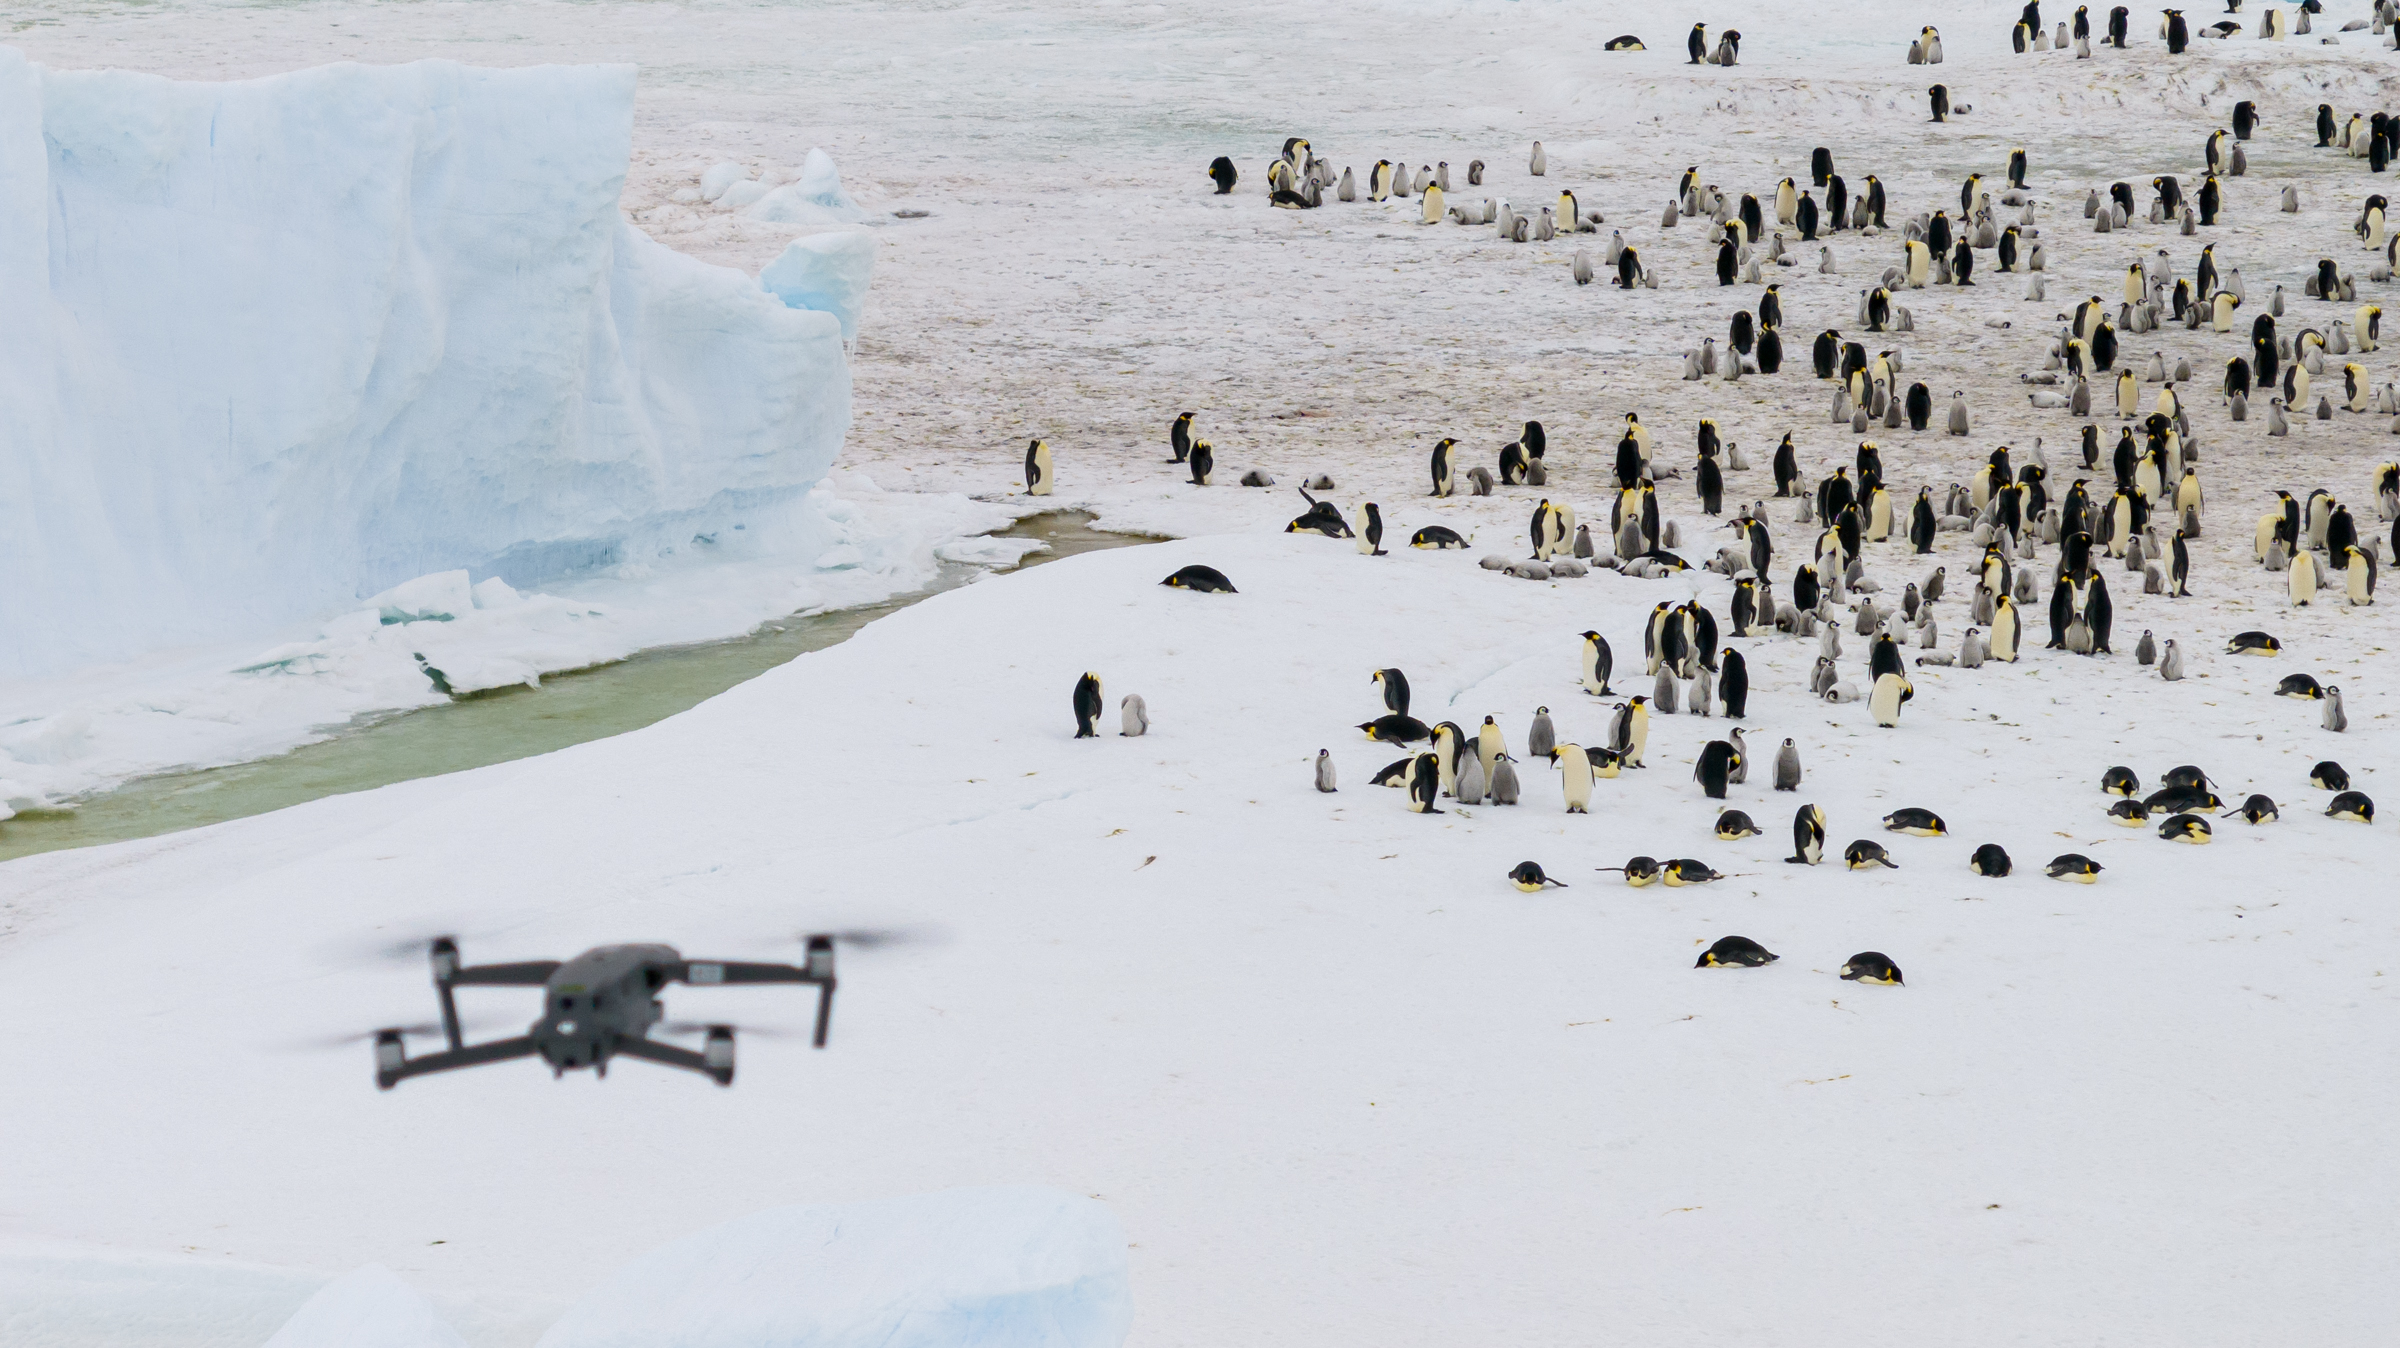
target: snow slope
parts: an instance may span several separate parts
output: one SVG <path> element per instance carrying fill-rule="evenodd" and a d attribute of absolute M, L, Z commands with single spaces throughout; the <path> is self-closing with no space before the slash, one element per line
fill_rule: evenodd
<path fill-rule="evenodd" d="M 1602 783 L 1590 817 L 1562 814 L 1555 779 L 1528 764 L 1525 805 L 1420 817 L 1365 779 L 1394 755 L 1350 729 L 1377 709 L 1371 669 L 1407 668 L 1423 711 L 1522 735 L 1536 704 L 1579 741 L 1599 738 L 1603 705 L 1575 689 L 1576 632 L 1593 625 L 1637 652 L 1640 614 L 1689 587 L 1606 575 L 1539 585 L 1490 574 L 1460 553 L 1365 559 L 1337 541 L 1238 535 L 1092 554 L 941 595 L 654 728 L 541 759 L 344 798 L 178 837 L 16 861 L 0 872 L 14 935 L 0 953 L 20 1025 L 0 1051 L 12 1221 L 65 1237 L 159 1247 L 201 1241 L 263 1263 L 386 1264 L 430 1293 L 516 1305 L 527 1331 L 655 1241 L 763 1207 L 1010 1180 L 1100 1195 L 1127 1223 L 1140 1344 L 1637 1340 L 1661 1345 L 1839 1343 L 2091 1341 L 2133 1344 L 2375 1343 L 2391 1326 L 2377 1278 L 2399 1234 L 2379 1126 L 2392 1086 L 2360 1062 L 2393 1040 L 2391 830 L 2323 819 L 2307 765 L 2333 753 L 2378 794 L 2391 724 L 2355 702 L 2348 737 L 2315 731 L 2314 709 L 2267 696 L 2283 663 L 2217 657 L 2198 631 L 2192 679 L 2168 686 L 2130 665 L 2034 654 L 2020 667 L 1925 672 L 1900 730 L 1804 695 L 1813 642 L 1753 640 L 1752 745 L 1796 738 L 1810 774 L 1798 796 L 1735 788 L 1769 836 L 1720 845 L 1688 764 L 1725 721 L 1660 718 L 1646 769 Z M 603 1082 L 499 1068 L 373 1091 L 364 1043 L 303 1052 L 317 1037 L 424 1018 L 432 1005 L 419 958 L 369 955 L 384 943 L 455 928 L 473 959 L 540 958 L 605 940 L 666 938 L 688 951 L 775 954 L 795 931 L 856 925 L 947 937 L 849 955 L 830 1049 L 752 1036 L 731 1090 L 627 1064 Z M 2183 849 L 2105 820 L 2099 770 L 2188 762 L 2285 802 L 2284 821 Z M 1149 701 L 1151 736 L 1072 741 L 1066 693 L 1084 669 Z M 1888 840 L 1900 871 L 1785 866 L 1792 807 L 1823 805 L 1834 841 Z M 772 991 L 676 991 L 674 1016 L 799 1027 L 806 1006 Z M 1629 890 L 1593 870 L 1639 853 L 1704 857 L 1732 877 L 1709 888 Z M 1693 970 L 1698 950 L 1736 932 L 1785 956 L 1766 971 Z M 1874 821 L 1904 803 L 1946 814 L 1951 839 L 1892 838 Z M 1905 989 L 1839 982 L 1840 961 L 1873 948 L 1902 964 Z M 1242 594 L 1195 596 L 1156 583 L 1190 560 L 1224 568 Z M 2053 884 L 2032 868 L 2070 848 L 2110 867 L 2097 887 Z M 2017 855 L 2019 876 L 1977 882 L 1964 858 L 1987 839 Z M 2347 637 L 2293 625 L 2293 662 L 2340 658 Z M 1573 887 L 1526 897 L 1502 873 L 1531 857 Z M 531 1012 L 520 994 L 469 998 L 490 1034 Z M 2134 597 L 2119 621 L 2162 626 L 2167 600 Z M 1309 786 L 1318 747 L 1338 760 L 1340 793 Z M 1878 548 L 1874 575 L 1914 569 Z"/>

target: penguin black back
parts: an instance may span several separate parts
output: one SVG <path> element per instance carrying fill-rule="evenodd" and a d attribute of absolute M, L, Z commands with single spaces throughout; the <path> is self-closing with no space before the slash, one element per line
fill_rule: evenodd
<path fill-rule="evenodd" d="M 1161 582 L 1163 586 L 1191 590 L 1203 593 L 1238 593 L 1221 571 L 1203 564 L 1191 564 L 1179 569 Z"/>
<path fill-rule="evenodd" d="M 1217 156 L 1209 167 L 1208 175 L 1215 182 L 1215 192 L 1219 195 L 1230 194 L 1238 180 L 1238 170 L 1229 156 Z"/>

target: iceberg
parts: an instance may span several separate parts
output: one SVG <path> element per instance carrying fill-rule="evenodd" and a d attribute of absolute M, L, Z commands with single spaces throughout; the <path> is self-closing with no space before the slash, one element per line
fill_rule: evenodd
<path fill-rule="evenodd" d="M 0 359 L 0 679 L 47 676 L 174 647 L 260 638 L 443 572 L 517 588 L 645 561 L 705 539 L 713 556 L 815 554 L 833 540 L 805 498 L 835 460 L 850 420 L 845 344 L 865 263 L 851 244 L 799 266 L 810 304 L 795 308 L 751 276 L 679 255 L 628 225 L 618 207 L 629 156 L 635 72 L 629 65 L 488 70 L 435 60 L 385 67 L 341 64 L 230 84 L 184 82 L 119 71 L 50 71 L 0 47 L 0 293 L 10 297 Z M 846 202 L 830 164 L 812 162 L 792 195 L 829 214 Z"/>
<path fill-rule="evenodd" d="M 1073 1194 L 1031 1186 L 959 1190 L 850 1204 L 770 1209 L 696 1232 L 638 1258 L 608 1278 L 548 1329 L 536 1348 L 1068 1348 L 1121 1348 L 1131 1323 L 1127 1246 L 1122 1228 L 1105 1204 Z"/>

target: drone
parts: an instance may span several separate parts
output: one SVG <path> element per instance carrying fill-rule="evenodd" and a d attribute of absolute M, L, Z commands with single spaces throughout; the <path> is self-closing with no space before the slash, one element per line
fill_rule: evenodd
<path fill-rule="evenodd" d="M 803 983 L 819 989 L 813 1046 L 825 1047 L 836 980 L 832 936 L 808 936 L 803 964 L 689 960 L 664 943 L 600 946 L 565 962 L 550 960 L 471 966 L 461 964 L 456 940 L 445 936 L 431 941 L 430 958 L 448 1049 L 412 1058 L 405 1049 L 402 1029 L 378 1030 L 374 1042 L 377 1087 L 386 1090 L 411 1077 L 536 1056 L 550 1064 L 555 1076 L 588 1068 L 604 1078 L 611 1058 L 621 1055 L 705 1075 L 724 1087 L 734 1078 L 735 1037 L 730 1025 L 709 1025 L 700 1052 L 656 1042 L 646 1037 L 665 1015 L 657 994 L 670 983 L 706 986 Z M 457 987 L 543 987 L 544 1013 L 523 1036 L 469 1045 L 464 1040 L 453 994 Z"/>

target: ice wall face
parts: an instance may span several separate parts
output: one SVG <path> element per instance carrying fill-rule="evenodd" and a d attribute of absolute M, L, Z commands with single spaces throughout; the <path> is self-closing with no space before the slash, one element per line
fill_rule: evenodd
<path fill-rule="evenodd" d="M 836 316 L 788 308 L 749 277 L 675 254 L 624 223 L 617 204 L 628 156 L 635 70 L 622 66 L 483 70 L 435 60 L 396 67 L 331 66 L 250 82 L 198 85 L 118 72 L 50 72 L 0 48 L 0 583 L 0 677 L 46 673 L 172 645 L 253 635 L 430 572 L 458 567 L 524 584 L 677 547 L 767 547 L 835 457 L 849 420 L 849 383 Z"/>

